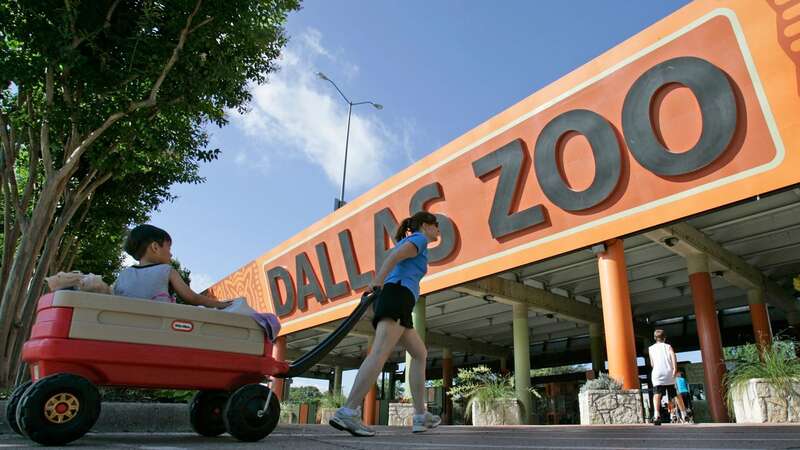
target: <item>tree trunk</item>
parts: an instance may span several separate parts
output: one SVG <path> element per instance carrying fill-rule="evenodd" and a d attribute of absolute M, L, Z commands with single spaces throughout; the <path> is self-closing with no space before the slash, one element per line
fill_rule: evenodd
<path fill-rule="evenodd" d="M 3 343 L 0 356 L 2 360 L 0 366 L 0 387 L 7 387 L 14 372 L 10 372 L 9 364 L 13 347 L 20 324 L 16 322 L 16 313 L 24 300 L 29 281 L 56 211 L 58 200 L 65 187 L 66 180 L 57 178 L 46 183 L 39 201 L 33 211 L 30 223 L 21 238 L 20 244 L 15 253 L 8 280 L 0 300 L 0 338 Z"/>
<path fill-rule="evenodd" d="M 83 192 L 75 194 L 73 203 L 67 206 L 63 213 L 59 216 L 47 237 L 43 250 L 31 280 L 25 300 L 21 306 L 21 311 L 16 315 L 15 320 L 19 325 L 14 336 L 14 341 L 9 343 L 11 349 L 7 363 L 9 367 L 8 371 L 9 383 L 13 383 L 18 376 L 18 370 L 20 366 L 22 346 L 29 336 L 35 314 L 35 310 L 38 300 L 45 290 L 44 279 L 49 273 L 58 253 L 59 247 L 66 228 L 80 207 L 86 200 L 92 192 Z M 92 191 L 98 187 L 94 186 Z"/>

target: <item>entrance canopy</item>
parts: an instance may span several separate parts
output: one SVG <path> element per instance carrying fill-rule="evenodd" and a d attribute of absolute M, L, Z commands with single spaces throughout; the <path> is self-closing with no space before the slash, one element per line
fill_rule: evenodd
<path fill-rule="evenodd" d="M 430 250 L 431 267 L 421 286 L 425 298 L 429 346 L 445 348 L 472 358 L 503 359 L 511 354 L 511 305 L 526 305 L 533 361 L 587 362 L 589 334 L 596 333 L 603 318 L 596 260 L 612 240 L 623 238 L 635 331 L 643 339 L 657 324 L 677 338 L 677 347 L 692 346 L 692 311 L 686 259 L 698 254 L 708 257 L 722 327 L 727 339 L 741 339 L 738 326 L 748 322 L 741 307 L 763 294 L 777 319 L 800 323 L 798 304 L 785 284 L 800 262 L 797 183 L 800 179 L 800 84 L 797 77 L 800 58 L 785 32 L 790 16 L 772 2 L 698 0 L 456 139 L 212 286 L 208 291 L 219 298 L 245 296 L 254 307 L 278 314 L 288 339 L 289 358 L 311 346 L 340 319 L 348 315 L 390 249 L 397 222 L 423 209 L 437 214 L 443 237 Z M 372 328 L 364 324 L 327 361 L 338 366 L 355 367 L 359 363 Z"/>

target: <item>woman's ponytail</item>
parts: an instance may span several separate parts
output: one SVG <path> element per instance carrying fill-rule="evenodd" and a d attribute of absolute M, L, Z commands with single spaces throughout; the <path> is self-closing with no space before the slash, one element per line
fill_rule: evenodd
<path fill-rule="evenodd" d="M 395 236 L 395 241 L 398 242 L 404 238 L 405 238 L 408 231 L 414 232 L 418 232 L 423 223 L 428 223 L 435 224 L 437 221 L 435 215 L 426 211 L 420 211 L 410 217 L 405 218 L 398 226 Z"/>
<path fill-rule="evenodd" d="M 406 218 L 399 224 L 395 234 L 395 242 L 399 242 L 401 240 L 406 237 L 406 233 L 411 229 L 411 217 Z"/>

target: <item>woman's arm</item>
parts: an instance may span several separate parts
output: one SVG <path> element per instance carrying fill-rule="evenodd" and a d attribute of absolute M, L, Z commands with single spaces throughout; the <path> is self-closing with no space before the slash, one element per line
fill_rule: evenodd
<path fill-rule="evenodd" d="M 371 282 L 369 290 L 372 291 L 376 287 L 381 287 L 386 277 L 397 264 L 402 260 L 415 257 L 418 253 L 418 249 L 413 243 L 406 241 L 405 243 L 393 249 L 376 274 L 374 280 Z"/>
<path fill-rule="evenodd" d="M 231 302 L 229 301 L 221 302 L 200 294 L 195 293 L 184 281 L 178 272 L 173 268 L 170 273 L 169 280 L 170 284 L 180 298 L 189 304 L 217 308 L 221 309 L 228 306 Z"/>

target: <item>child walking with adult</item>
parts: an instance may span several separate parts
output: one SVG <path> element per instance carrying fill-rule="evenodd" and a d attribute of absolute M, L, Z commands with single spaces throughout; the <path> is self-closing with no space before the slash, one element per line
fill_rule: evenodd
<path fill-rule="evenodd" d="M 660 410 L 662 396 L 667 395 L 668 401 L 674 398 L 677 402 L 683 418 L 687 417 L 684 403 L 682 398 L 677 395 L 675 387 L 675 379 L 677 372 L 677 359 L 674 351 L 670 345 L 665 342 L 666 338 L 666 333 L 661 329 L 657 329 L 654 333 L 655 344 L 651 345 L 648 350 L 652 369 L 651 379 L 655 388 L 655 393 L 653 397 L 654 414 L 653 425 L 661 425 Z"/>
<path fill-rule="evenodd" d="M 395 236 L 396 245 L 377 272 L 368 290 L 381 289 L 373 305 L 374 313 L 372 324 L 375 329 L 373 345 L 359 369 L 352 388 L 344 406 L 337 411 L 328 423 L 336 428 L 350 433 L 355 436 L 374 436 L 375 432 L 361 423 L 360 406 L 369 390 L 375 382 L 383 366 L 398 342 L 411 354 L 410 373 L 410 387 L 414 409 L 412 433 L 423 432 L 440 424 L 440 417 L 427 412 L 424 399 L 427 348 L 413 327 L 412 312 L 419 297 L 419 282 L 428 270 L 428 244 L 439 239 L 439 229 L 436 217 L 428 212 L 418 212 L 400 223 Z"/>

